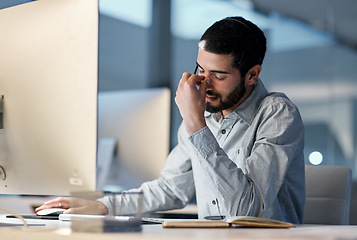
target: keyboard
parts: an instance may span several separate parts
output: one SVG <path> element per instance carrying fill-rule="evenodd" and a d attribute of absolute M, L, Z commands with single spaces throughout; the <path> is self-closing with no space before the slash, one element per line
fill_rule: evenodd
<path fill-rule="evenodd" d="M 102 219 L 108 216 L 106 215 L 96 215 L 78 214 L 60 214 L 58 219 L 62 221 L 66 221 L 81 220 L 99 219 Z M 131 219 L 133 219 L 133 217 L 125 216 L 115 216 L 115 219 L 119 221 L 127 221 Z"/>
<path fill-rule="evenodd" d="M 28 214 L 24 215 L 20 215 L 25 219 L 37 219 L 54 220 L 58 220 L 59 218 L 59 216 L 51 215 L 46 215 L 40 216 L 33 214 Z M 6 215 L 6 218 L 16 218 L 16 216 L 12 215 Z"/>
<path fill-rule="evenodd" d="M 59 216 L 59 220 L 64 221 L 86 220 L 95 219 L 103 219 L 108 216 L 104 215 L 96 215 L 76 214 L 60 214 Z M 158 218 L 147 217 L 143 217 L 142 219 L 142 223 L 145 224 L 159 224 L 163 223 L 164 219 Z M 125 222 L 126 221 L 132 220 L 135 218 L 131 216 L 115 216 L 115 218 L 116 220 Z"/>

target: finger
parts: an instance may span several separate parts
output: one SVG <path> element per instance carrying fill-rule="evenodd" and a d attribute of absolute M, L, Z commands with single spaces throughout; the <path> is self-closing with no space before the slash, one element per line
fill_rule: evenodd
<path fill-rule="evenodd" d="M 201 94 L 205 94 L 207 90 L 207 86 L 208 86 L 210 80 L 209 79 L 206 79 L 202 80 L 200 85 L 199 87 L 199 91 Z"/>
<path fill-rule="evenodd" d="M 175 102 L 177 102 L 177 96 L 179 96 L 181 91 L 185 88 L 185 85 L 188 79 L 191 75 L 190 73 L 186 72 L 183 73 L 178 85 L 176 92 Z"/>
<path fill-rule="evenodd" d="M 72 205 L 71 204 L 70 198 L 68 198 L 60 197 L 46 203 L 44 204 L 52 207 L 68 208 Z"/>
<path fill-rule="evenodd" d="M 192 84 L 198 85 L 199 84 L 205 79 L 205 76 L 201 75 L 196 75 L 194 74 L 190 76 L 187 81 L 188 82 Z"/>
<path fill-rule="evenodd" d="M 39 212 L 38 211 L 48 208 L 47 207 L 43 205 L 41 206 L 36 208 L 35 211 L 35 212 Z"/>
<path fill-rule="evenodd" d="M 35 212 L 37 212 L 44 209 L 55 208 L 68 208 L 70 207 L 70 203 L 69 199 L 65 198 L 57 198 L 46 202 L 41 206 L 35 209 Z"/>
<path fill-rule="evenodd" d="M 203 80 L 204 78 L 205 80 L 205 76 L 201 75 L 192 74 L 187 72 L 184 72 L 182 75 L 182 76 L 179 82 L 179 85 L 181 85 L 188 82 L 192 84 L 194 83 L 196 84 L 198 82 Z"/>
<path fill-rule="evenodd" d="M 183 73 L 182 74 L 181 78 L 179 82 L 179 86 L 185 83 L 185 81 L 186 83 L 188 79 L 191 75 L 191 73 L 185 72 Z"/>
<path fill-rule="evenodd" d="M 47 201 L 49 202 L 46 202 L 41 206 L 35 209 L 35 212 L 37 212 L 41 210 L 52 208 L 53 208 L 53 205 L 51 201 Z"/>

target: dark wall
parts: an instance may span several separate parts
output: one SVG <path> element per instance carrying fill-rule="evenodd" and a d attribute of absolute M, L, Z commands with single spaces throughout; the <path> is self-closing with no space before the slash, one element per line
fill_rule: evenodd
<path fill-rule="evenodd" d="M 147 66 L 148 56 L 148 30 L 139 26 L 100 14 L 99 29 L 99 91 L 106 91 L 124 89 L 143 88 L 147 87 L 148 65 Z"/>

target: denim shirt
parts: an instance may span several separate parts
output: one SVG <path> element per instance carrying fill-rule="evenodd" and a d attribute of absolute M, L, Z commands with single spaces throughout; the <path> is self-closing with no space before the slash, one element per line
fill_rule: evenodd
<path fill-rule="evenodd" d="M 250 96 L 238 107 L 223 119 L 217 114 L 205 113 L 206 123 L 208 125 L 189 137 L 182 124 L 178 132 L 178 145 L 170 152 L 160 178 L 143 184 L 138 188 L 129 191 L 142 191 L 144 195 L 143 212 L 183 208 L 196 193 L 198 213 L 199 218 L 215 215 L 236 216 L 248 215 L 274 219 L 296 223 L 302 223 L 305 197 L 305 178 L 303 149 L 304 145 L 304 127 L 297 107 L 282 93 L 268 93 L 259 78 Z M 131 194 L 116 198 L 116 203 L 117 214 L 129 214 L 136 211 L 136 203 L 132 198 Z M 111 197 L 98 199 L 108 207 L 109 213 L 113 212 Z"/>

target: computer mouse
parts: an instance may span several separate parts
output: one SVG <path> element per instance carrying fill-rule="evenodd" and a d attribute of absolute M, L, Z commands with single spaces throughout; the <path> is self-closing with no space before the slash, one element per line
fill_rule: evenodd
<path fill-rule="evenodd" d="M 57 216 L 63 213 L 64 210 L 65 212 L 65 209 L 61 208 L 48 208 L 50 209 L 45 209 L 41 210 L 36 213 L 39 216 Z"/>

